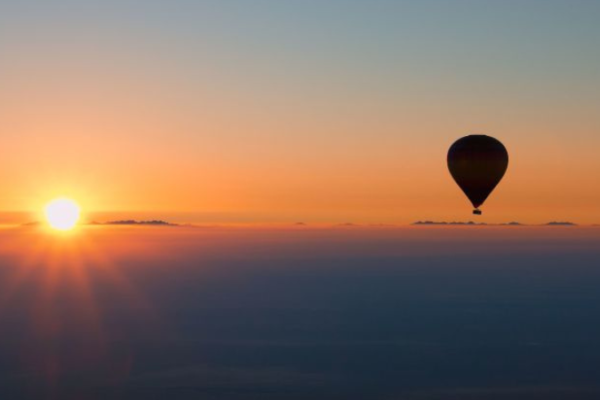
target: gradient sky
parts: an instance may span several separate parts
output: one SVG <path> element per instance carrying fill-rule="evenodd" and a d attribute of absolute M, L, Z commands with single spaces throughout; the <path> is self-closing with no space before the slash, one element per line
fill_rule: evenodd
<path fill-rule="evenodd" d="M 418 219 L 470 219 L 471 206 L 447 174 L 445 152 L 455 139 L 470 133 L 487 133 L 504 141 L 512 158 L 506 178 L 484 207 L 483 221 L 519 220 L 532 223 L 558 219 L 587 223 L 600 223 L 600 157 L 596 154 L 600 144 L 600 2 L 590 1 L 281 1 L 113 1 L 0 1 L 0 211 L 37 211 L 50 199 L 62 194 L 76 198 L 87 211 L 113 211 L 229 213 L 271 220 L 409 222 Z"/>

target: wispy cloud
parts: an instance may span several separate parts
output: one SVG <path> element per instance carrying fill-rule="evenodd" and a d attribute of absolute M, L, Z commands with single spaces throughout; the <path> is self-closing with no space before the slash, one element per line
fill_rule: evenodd
<path fill-rule="evenodd" d="M 178 226 L 178 224 L 171 223 L 163 220 L 139 220 L 141 221 L 135 220 L 115 220 L 117 221 L 112 221 L 100 222 L 94 221 L 89 224 L 94 225 L 141 225 L 148 226 L 146 225 L 163 226 Z"/>
<path fill-rule="evenodd" d="M 566 221 L 552 221 L 544 224 L 538 225 L 533 225 L 525 224 L 520 222 L 514 221 L 503 223 L 489 223 L 469 221 L 441 221 L 420 220 L 411 224 L 414 225 L 439 226 L 579 226 L 575 223 Z"/>
<path fill-rule="evenodd" d="M 455 226 L 460 225 L 458 226 L 468 225 L 466 226 L 484 225 L 488 225 L 485 223 L 477 223 L 473 221 L 462 222 L 460 221 L 453 221 L 449 222 L 445 221 L 435 221 L 425 220 L 423 221 L 417 221 L 412 224 L 413 225 L 432 225 Z"/>

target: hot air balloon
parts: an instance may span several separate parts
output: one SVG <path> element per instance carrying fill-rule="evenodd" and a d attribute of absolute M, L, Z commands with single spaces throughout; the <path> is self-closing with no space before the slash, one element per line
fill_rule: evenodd
<path fill-rule="evenodd" d="M 450 147 L 447 158 L 448 168 L 453 178 L 474 206 L 474 214 L 481 215 L 480 207 L 502 179 L 507 169 L 509 159 L 507 150 L 501 142 L 494 138 L 486 135 L 469 135 L 458 140 Z"/>

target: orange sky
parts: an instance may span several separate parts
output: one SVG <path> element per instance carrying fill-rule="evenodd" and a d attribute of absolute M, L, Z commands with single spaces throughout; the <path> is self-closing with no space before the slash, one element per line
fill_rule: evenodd
<path fill-rule="evenodd" d="M 499 138 L 508 148 L 511 158 L 507 176 L 483 207 L 485 222 L 570 220 L 581 223 L 600 223 L 600 174 L 599 58 L 594 56 L 600 31 L 584 9 L 566 16 L 560 9 L 514 11 L 497 4 L 491 12 L 474 6 L 477 24 L 452 11 L 443 22 L 435 9 L 415 5 L 402 10 L 354 6 L 335 16 L 308 6 L 279 6 L 251 12 L 242 2 L 234 6 L 183 6 L 164 14 L 158 9 L 122 9 L 110 3 L 99 11 L 82 6 L 49 14 L 43 9 L 30 11 L 10 5 L 0 18 L 4 33 L 0 45 L 3 60 L 0 75 L 0 151 L 0 210 L 36 212 L 53 197 L 66 196 L 76 199 L 86 211 L 125 211 L 161 215 L 169 213 L 223 213 L 258 222 L 275 221 L 405 223 L 420 219 L 471 220 L 471 206 L 449 176 L 445 163 L 446 151 L 455 139 L 470 133 L 485 133 Z M 305 32 L 297 29 L 310 20 Z"/>

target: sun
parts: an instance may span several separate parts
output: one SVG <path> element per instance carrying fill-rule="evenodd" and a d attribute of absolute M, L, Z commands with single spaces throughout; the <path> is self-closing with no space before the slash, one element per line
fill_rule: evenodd
<path fill-rule="evenodd" d="M 58 198 L 47 204 L 45 208 L 45 216 L 48 223 L 51 227 L 57 230 L 66 231 L 75 227 L 80 217 L 80 208 L 77 203 L 70 199 L 66 198 Z"/>

